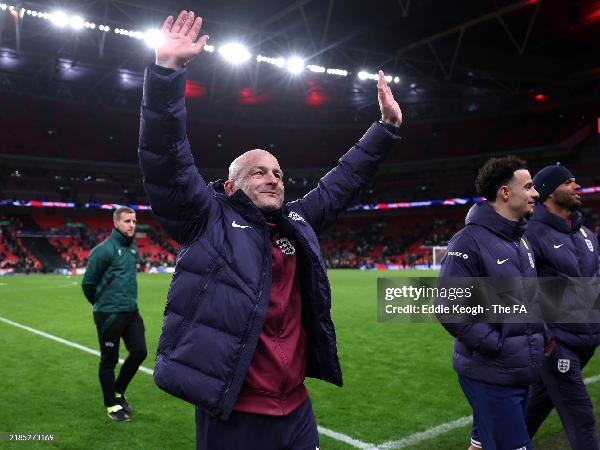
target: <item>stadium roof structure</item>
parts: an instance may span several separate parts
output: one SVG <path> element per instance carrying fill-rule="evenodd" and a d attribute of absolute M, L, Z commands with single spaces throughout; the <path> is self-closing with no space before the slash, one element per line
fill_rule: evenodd
<path fill-rule="evenodd" d="M 166 16 L 190 8 L 203 18 L 203 29 L 215 51 L 203 53 L 188 65 L 187 105 L 192 116 L 208 120 L 281 124 L 346 125 L 372 122 L 378 115 L 375 81 L 367 77 L 382 68 L 391 78 L 392 89 L 408 122 L 425 122 L 495 115 L 518 111 L 522 112 L 589 101 L 600 98 L 600 0 L 211 0 L 195 1 L 121 0 L 59 0 L 40 2 L 0 0 L 0 91 L 135 110 L 139 108 L 144 67 L 155 58 L 153 51 L 141 37 L 148 29 L 159 29 Z M 231 42 L 245 45 L 251 56 L 249 60 L 235 65 L 225 60 L 218 50 Z M 304 70 L 294 75 L 284 65 L 293 55 L 303 60 Z M 67 18 L 61 27 L 56 19 L 61 11 Z M 81 19 L 71 24 L 69 20 L 73 15 Z"/>

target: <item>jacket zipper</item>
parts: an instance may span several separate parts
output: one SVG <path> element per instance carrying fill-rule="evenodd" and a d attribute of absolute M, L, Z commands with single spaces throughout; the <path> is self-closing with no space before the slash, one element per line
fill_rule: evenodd
<path fill-rule="evenodd" d="M 519 241 L 517 241 L 516 245 L 518 256 L 521 278 L 522 292 L 523 304 L 525 304 L 526 294 L 524 277 L 525 273 L 521 259 L 521 254 Z M 530 355 L 530 359 L 533 363 L 534 356 L 532 350 L 532 338 L 531 327 L 528 319 L 526 326 L 526 334 L 528 342 L 528 348 Z M 533 373 L 530 378 L 531 382 L 533 379 Z M 539 288 L 538 290 L 538 297 L 539 295 Z"/>
<path fill-rule="evenodd" d="M 240 355 L 242 354 L 244 349 L 247 344 L 248 337 L 253 326 L 256 315 L 256 311 L 258 307 L 262 294 L 264 288 L 264 284 L 266 276 L 266 265 L 268 257 L 266 252 L 263 261 L 263 266 L 260 289 L 259 288 L 258 300 L 255 304 L 252 313 L 252 320 L 244 335 L 243 339 L 243 343 L 239 351 Z M 234 380 L 237 369 L 237 363 L 232 371 L 232 375 L 229 380 L 221 401 L 215 414 L 215 418 L 219 419 L 223 412 L 223 405 L 227 399 L 227 395 L 229 391 Z M 269 242 L 269 251 L 270 253 L 270 239 Z M 239 363 L 239 357 L 238 360 Z"/>
<path fill-rule="evenodd" d="M 218 273 L 221 267 L 220 265 L 216 264 L 216 265 L 209 277 L 206 280 L 201 290 L 195 300 L 192 306 L 184 318 L 184 322 L 181 328 L 177 334 L 171 346 L 172 349 L 175 349 L 188 326 L 191 318 L 195 316 L 197 310 L 200 303 L 200 300 L 204 295 L 208 287 L 212 282 Z"/>

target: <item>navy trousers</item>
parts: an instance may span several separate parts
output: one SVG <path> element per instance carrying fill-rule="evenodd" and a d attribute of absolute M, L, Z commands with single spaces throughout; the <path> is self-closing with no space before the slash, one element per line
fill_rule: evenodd
<path fill-rule="evenodd" d="M 212 418 L 200 408 L 196 407 L 196 450 L 318 450 L 320 446 L 316 422 L 309 397 L 296 410 L 285 416 L 272 416 L 233 411 L 227 421 Z"/>
<path fill-rule="evenodd" d="M 483 450 L 528 450 L 532 449 L 525 421 L 528 397 L 528 388 L 523 388 L 488 384 L 470 379 L 459 375 L 459 383 L 473 410 L 473 426 L 471 439 L 480 442 Z"/>
<path fill-rule="evenodd" d="M 572 450 L 599 450 L 599 445 L 596 436 L 595 420 L 592 402 L 584 383 L 581 371 L 593 355 L 595 349 L 581 352 L 576 352 L 562 344 L 557 342 L 551 354 L 546 360 L 542 368 L 542 379 L 532 385 L 526 419 L 529 434 L 532 438 L 552 410 L 556 408 Z"/>

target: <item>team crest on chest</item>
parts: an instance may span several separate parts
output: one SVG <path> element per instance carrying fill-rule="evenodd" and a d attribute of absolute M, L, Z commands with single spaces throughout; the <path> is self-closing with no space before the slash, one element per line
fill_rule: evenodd
<path fill-rule="evenodd" d="M 557 367 L 559 372 L 564 373 L 568 372 L 570 368 L 570 359 L 558 359 L 558 365 Z"/>
<path fill-rule="evenodd" d="M 295 252 L 295 248 L 287 238 L 283 237 L 283 238 L 276 239 L 275 243 L 276 242 L 284 254 L 289 255 L 293 255 Z"/>
<path fill-rule="evenodd" d="M 592 252 L 594 251 L 593 245 L 591 241 L 589 239 L 585 239 L 585 241 L 589 250 Z"/>

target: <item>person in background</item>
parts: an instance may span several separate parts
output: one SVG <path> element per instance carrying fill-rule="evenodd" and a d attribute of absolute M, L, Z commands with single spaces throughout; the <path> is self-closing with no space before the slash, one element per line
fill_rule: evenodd
<path fill-rule="evenodd" d="M 139 258 L 138 250 L 134 241 L 134 235 L 136 227 L 136 212 L 127 206 L 116 209 L 113 215 L 114 227 L 110 237 L 95 247 L 89 254 L 88 265 L 82 281 L 82 288 L 85 296 L 92 305 L 93 316 L 97 330 L 101 353 L 99 368 L 99 379 L 108 416 L 115 421 L 127 422 L 134 411 L 127 401 L 125 391 L 147 355 L 144 323 L 139 313 L 137 299 L 138 295 L 136 265 Z M 115 381 L 115 368 L 118 362 L 121 338 L 129 353 Z"/>
<path fill-rule="evenodd" d="M 471 298 L 462 297 L 451 303 L 468 306 L 473 302 L 490 307 L 491 299 L 484 283 L 494 281 L 476 280 L 481 277 L 502 280 L 501 292 L 511 296 L 508 304 L 525 306 L 529 310 L 534 310 L 539 296 L 534 263 L 530 245 L 524 235 L 527 225 L 526 219 L 533 215 L 535 201 L 538 197 L 525 162 L 513 156 L 489 159 L 479 171 L 475 184 L 478 194 L 486 199 L 470 208 L 466 218 L 466 226 L 452 237 L 441 263 L 438 285 L 465 288 L 472 284 L 479 284 Z M 459 383 L 473 411 L 473 426 L 471 436 L 471 448 L 482 448 L 488 450 L 531 450 L 531 445 L 525 421 L 529 385 L 538 378 L 545 354 L 550 354 L 553 345 L 543 322 L 500 320 L 493 322 L 475 321 L 469 314 L 464 320 L 444 321 L 448 318 L 438 314 L 438 318 L 447 331 L 454 337 L 453 366 L 458 375 Z M 435 305 L 445 305 L 447 300 L 439 297 L 435 299 Z"/>
<path fill-rule="evenodd" d="M 600 312 L 596 303 L 599 292 L 598 284 L 599 258 L 597 237 L 582 224 L 580 189 L 573 174 L 565 166 L 551 165 L 540 170 L 533 179 L 534 186 L 540 195 L 534 209 L 535 213 L 529 224 L 525 235 L 531 244 L 534 253 L 541 291 L 540 302 L 549 328 L 555 337 L 556 345 L 551 356 L 545 361 L 541 372 L 542 378 L 531 385 L 527 415 L 527 428 L 532 438 L 553 408 L 557 410 L 572 450 L 598 450 L 598 444 L 593 406 L 582 376 L 582 370 L 590 360 L 600 342 Z"/>

